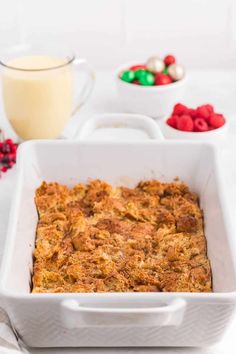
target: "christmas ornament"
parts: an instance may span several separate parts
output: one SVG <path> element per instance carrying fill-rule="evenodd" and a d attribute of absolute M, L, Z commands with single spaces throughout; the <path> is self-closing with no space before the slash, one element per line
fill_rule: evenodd
<path fill-rule="evenodd" d="M 124 81 L 129 83 L 133 81 L 135 77 L 135 75 L 134 71 L 126 70 L 128 71 L 124 71 L 121 75 L 121 79 Z"/>
<path fill-rule="evenodd" d="M 157 74 L 155 78 L 155 84 L 158 85 L 166 85 L 172 83 L 172 79 L 170 78 L 171 77 L 165 74 L 161 73 L 159 74 Z"/>
<path fill-rule="evenodd" d="M 129 68 L 130 69 L 128 70 L 135 71 L 139 69 L 147 70 L 146 69 L 146 65 L 142 64 L 137 64 L 139 65 L 134 65 Z"/>
<path fill-rule="evenodd" d="M 155 85 L 165 85 L 170 84 L 174 81 L 181 80 L 185 74 L 185 70 L 183 66 L 177 64 L 174 56 L 169 54 L 165 56 L 164 60 L 156 56 L 151 57 L 147 60 L 146 64 L 136 64 L 131 66 L 124 71 L 120 75 L 120 79 L 126 82 L 138 85 L 150 86 Z"/>
<path fill-rule="evenodd" d="M 168 73 L 173 80 L 176 81 L 183 79 L 185 72 L 184 67 L 178 64 L 171 64 L 168 68 Z"/>
<path fill-rule="evenodd" d="M 155 80 L 153 75 L 151 73 L 147 72 L 146 71 L 145 75 L 142 75 L 139 80 L 140 84 L 144 86 L 151 86 L 153 85 Z"/>
<path fill-rule="evenodd" d="M 146 76 L 146 75 L 148 72 L 148 71 L 143 69 L 139 69 L 135 71 L 135 79 L 140 80 L 141 77 Z"/>
<path fill-rule="evenodd" d="M 172 55 L 168 55 L 164 58 L 164 62 L 166 66 L 168 66 L 172 64 L 176 63 L 176 60 L 174 56 Z"/>
<path fill-rule="evenodd" d="M 165 69 L 165 65 L 163 61 L 158 57 L 152 57 L 150 58 L 149 58 L 146 64 L 147 70 L 154 74 L 159 73 L 160 73 Z"/>

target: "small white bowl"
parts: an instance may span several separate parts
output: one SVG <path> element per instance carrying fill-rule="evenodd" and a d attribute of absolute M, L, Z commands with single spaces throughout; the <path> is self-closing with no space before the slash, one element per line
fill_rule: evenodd
<path fill-rule="evenodd" d="M 166 123 L 166 119 L 164 119 L 159 122 L 159 125 L 165 138 L 167 139 L 184 140 L 201 141 L 213 143 L 218 144 L 225 141 L 227 135 L 229 124 L 228 120 L 225 119 L 225 124 L 221 127 L 210 131 L 204 132 L 190 132 L 178 130 L 170 126 Z"/>
<path fill-rule="evenodd" d="M 123 105 L 124 109 L 128 112 L 132 112 L 142 114 L 156 118 L 160 118 L 166 116 L 171 113 L 173 106 L 177 103 L 182 100 L 183 95 L 186 84 L 186 77 L 176 82 L 167 85 L 153 86 L 144 86 L 128 83 L 120 79 L 120 74 L 124 71 L 129 69 L 133 65 L 137 64 L 137 62 L 132 62 L 124 65 L 118 68 L 115 73 L 115 78 L 117 85 L 117 89 L 119 97 Z"/>

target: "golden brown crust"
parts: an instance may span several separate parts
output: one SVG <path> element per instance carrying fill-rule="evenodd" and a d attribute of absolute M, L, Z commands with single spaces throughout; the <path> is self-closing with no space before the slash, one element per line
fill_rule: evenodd
<path fill-rule="evenodd" d="M 36 191 L 35 201 L 39 216 L 37 231 L 36 245 L 34 253 L 33 288 L 33 293 L 66 292 L 153 292 L 157 291 L 170 292 L 211 292 L 212 288 L 210 264 L 206 254 L 206 241 L 203 229 L 203 218 L 196 194 L 191 192 L 185 184 L 178 181 L 170 183 L 165 183 L 155 180 L 141 182 L 133 189 L 125 187 L 112 188 L 109 184 L 99 180 L 94 180 L 87 184 L 79 184 L 70 189 L 57 183 L 43 183 Z"/>

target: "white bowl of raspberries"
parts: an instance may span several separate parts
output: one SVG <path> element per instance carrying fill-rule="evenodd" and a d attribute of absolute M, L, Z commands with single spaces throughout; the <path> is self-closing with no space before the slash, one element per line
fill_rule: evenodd
<path fill-rule="evenodd" d="M 216 143 L 224 140 L 227 134 L 228 127 L 228 123 L 224 115 L 219 113 L 215 112 L 213 105 L 209 104 L 204 104 L 195 108 L 190 108 L 185 105 L 179 103 L 174 106 L 171 116 L 163 121 L 162 124 L 163 132 L 165 137 L 171 139 L 199 140 L 204 141 L 208 141 Z"/>

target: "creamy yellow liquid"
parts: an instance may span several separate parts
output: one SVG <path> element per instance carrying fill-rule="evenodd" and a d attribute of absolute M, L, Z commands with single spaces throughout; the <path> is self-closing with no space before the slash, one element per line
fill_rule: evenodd
<path fill-rule="evenodd" d="M 54 68 L 50 70 L 32 71 L 15 70 L 8 68 L 4 69 L 3 76 L 3 97 L 6 114 L 16 133 L 24 140 L 31 139 L 45 139 L 56 138 L 59 136 L 70 117 L 72 109 L 72 70 L 70 65 L 66 65 L 59 68 L 55 68 L 66 63 L 65 59 L 61 59 L 47 56 L 27 56 L 14 59 L 8 62 L 7 65 L 19 69 L 43 69 Z"/>

